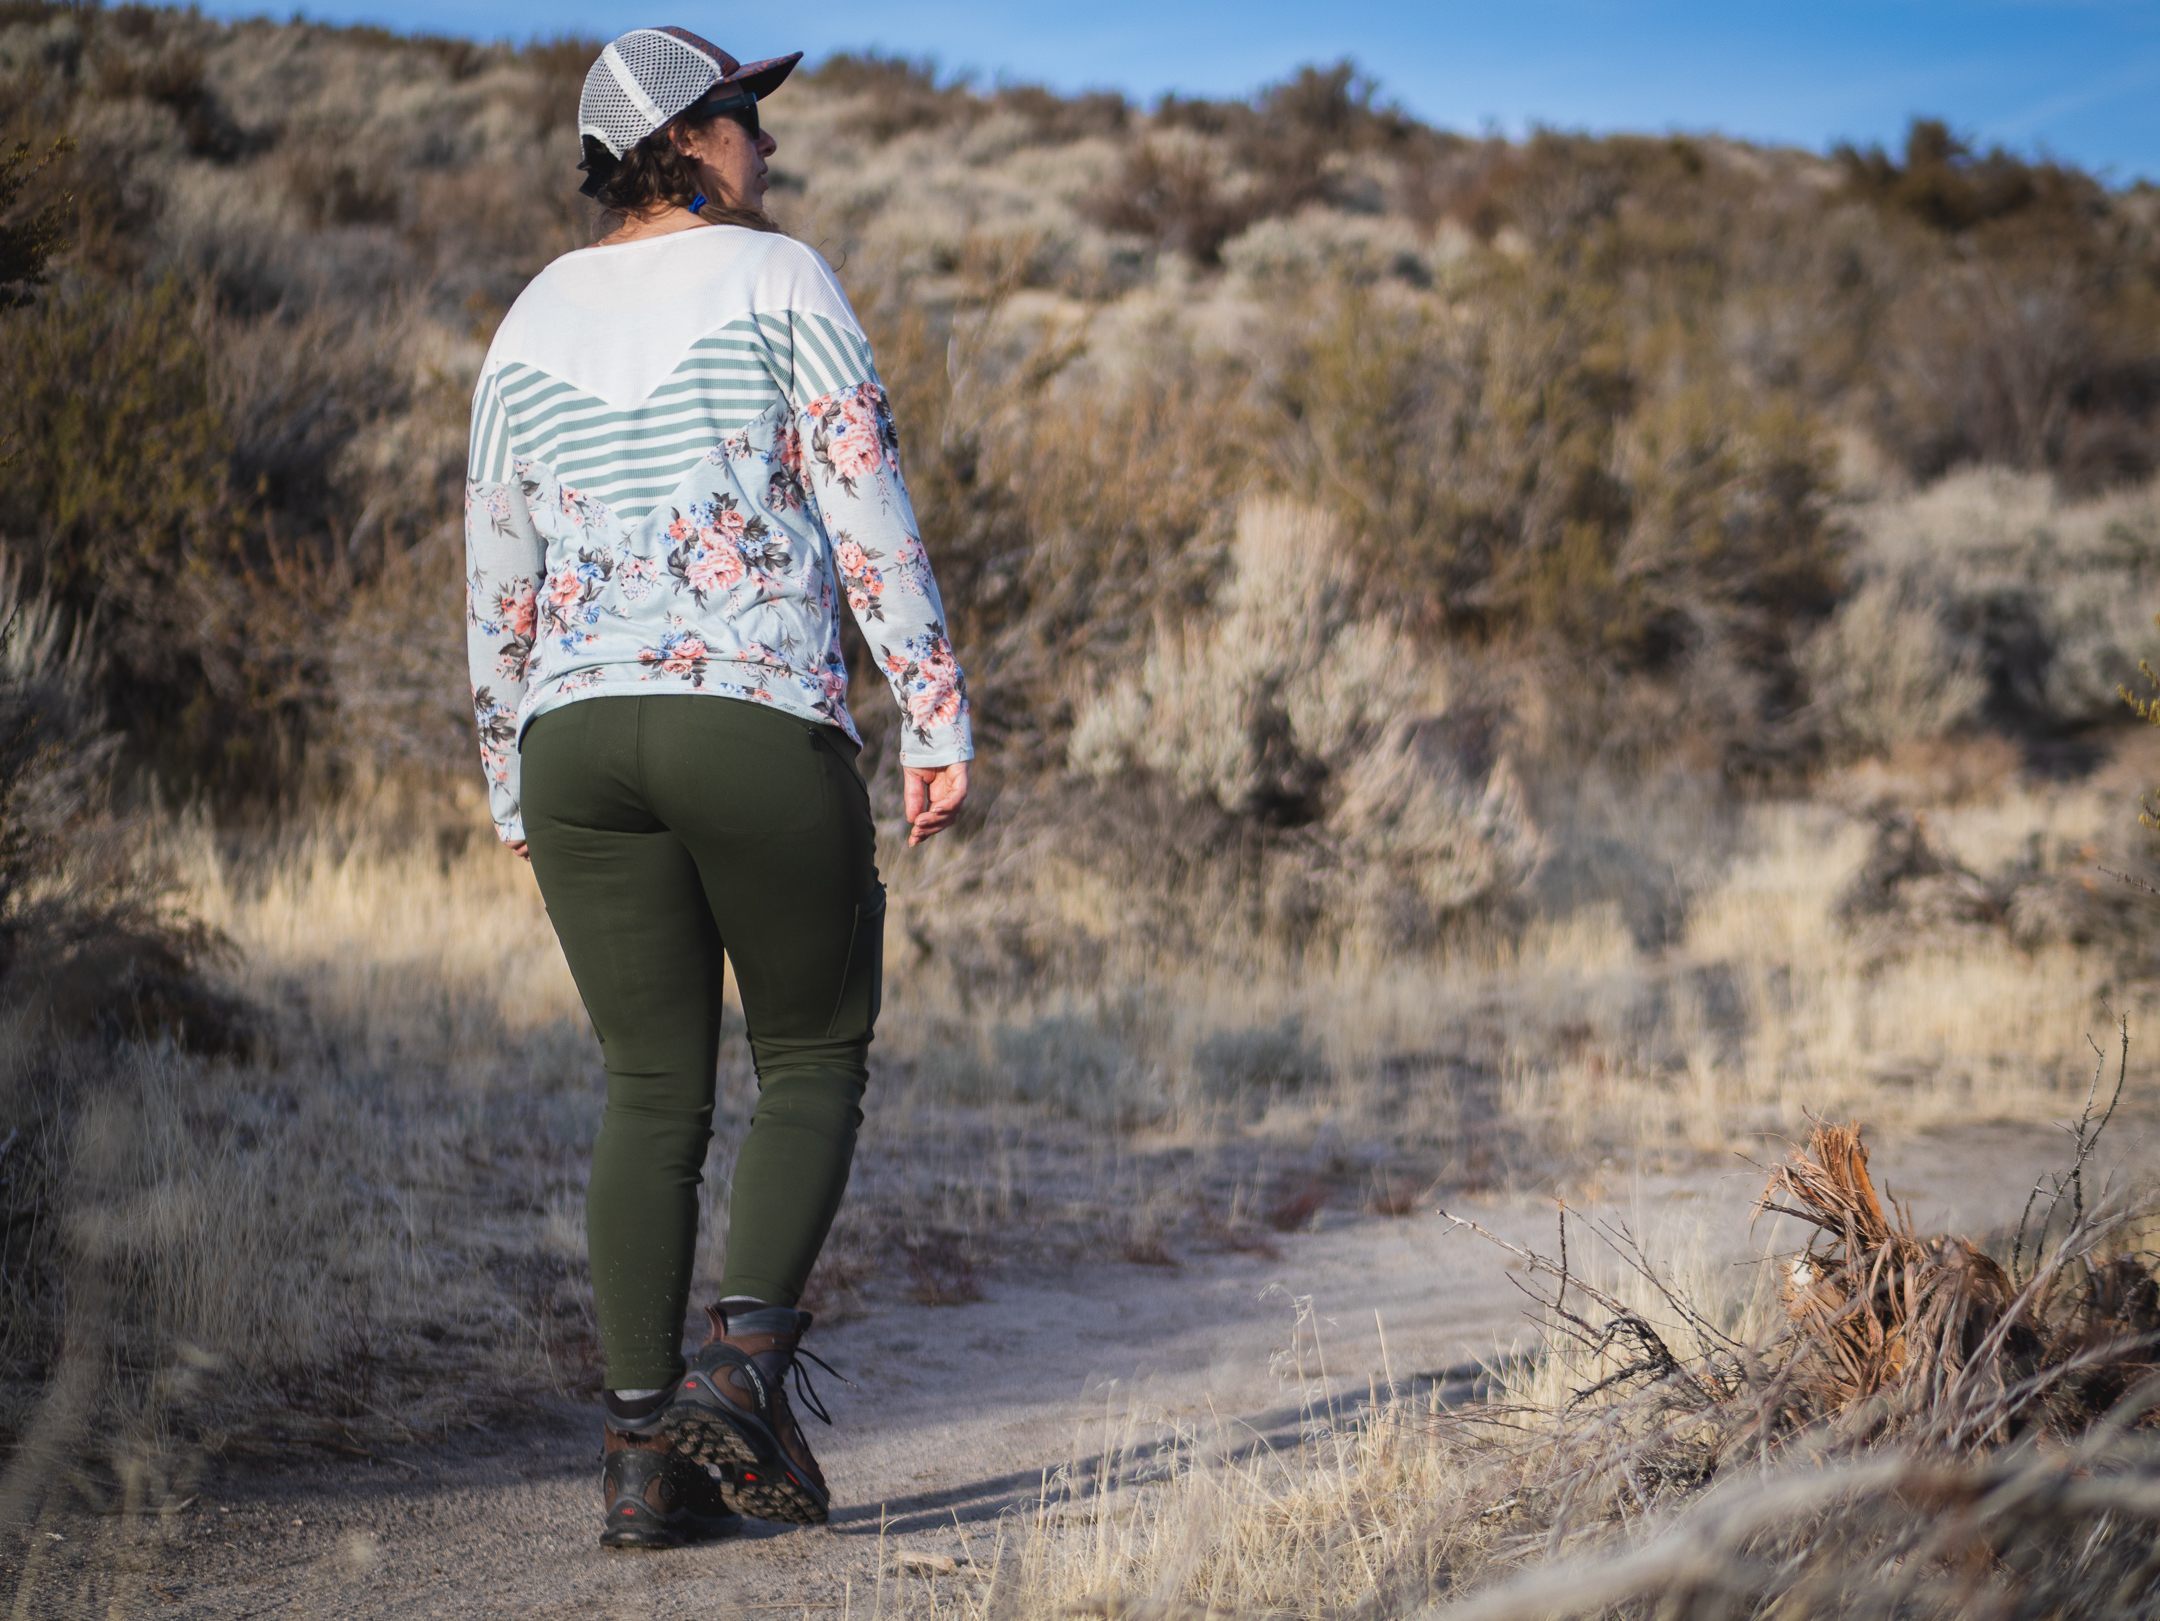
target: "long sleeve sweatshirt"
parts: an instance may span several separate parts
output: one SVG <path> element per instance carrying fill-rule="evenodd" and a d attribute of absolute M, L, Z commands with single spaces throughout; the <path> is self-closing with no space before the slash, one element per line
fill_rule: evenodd
<path fill-rule="evenodd" d="M 494 821 L 505 842 L 522 840 L 518 740 L 535 716 L 581 697 L 690 691 L 767 704 L 854 735 L 836 605 L 843 596 L 902 708 L 904 762 L 929 767 L 972 758 L 967 694 L 900 470 L 897 437 L 868 344 L 832 271 L 815 251 L 778 234 L 715 225 L 563 256 L 534 279 L 501 322 L 474 393 L 466 514 L 468 646 L 474 705 Z"/>

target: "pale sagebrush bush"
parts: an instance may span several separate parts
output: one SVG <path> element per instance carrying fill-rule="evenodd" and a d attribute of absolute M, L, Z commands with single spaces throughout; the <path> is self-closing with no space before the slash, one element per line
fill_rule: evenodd
<path fill-rule="evenodd" d="M 1439 918 L 1508 893 L 1536 860 L 1536 839 L 1519 786 L 1505 765 L 1458 747 L 1445 723 L 1446 683 L 1442 670 L 1402 635 L 1355 616 L 1353 576 L 1336 526 L 1315 512 L 1282 502 L 1254 501 L 1241 512 L 1230 572 L 1212 614 L 1158 636 L 1135 674 L 1080 702 L 1067 757 L 1074 769 L 1103 781 L 1133 770 L 1148 770 L 1231 813 L 1326 829 L 1344 858 L 1312 877 L 1330 897 L 1311 902 L 1345 920 L 1389 917 L 1405 904 Z"/>
<path fill-rule="evenodd" d="M 1878 579 L 1852 594 L 1800 650 L 1800 664 L 1829 735 L 1845 748 L 1879 752 L 1901 743 L 1946 737 L 1975 722 L 1989 695 L 1979 649 L 1961 641 L 1946 621 L 1943 606 L 1903 579 Z"/>
<path fill-rule="evenodd" d="M 1991 704 L 2007 718 L 2045 725 L 2081 725 L 2111 718 L 2120 710 L 2119 687 L 2136 679 L 2138 660 L 2155 646 L 2150 607 L 2160 580 L 2160 489 L 2148 486 L 2081 501 L 2065 500 L 2047 476 L 1975 469 L 1951 475 L 1925 491 L 1885 500 L 1860 511 L 1856 567 L 1910 603 L 1928 604 L 1947 631 L 1946 670 L 1972 670 L 1988 681 Z"/>
<path fill-rule="evenodd" d="M 1875 212 L 1994 182 L 1947 148 L 1914 171 L 1883 158 L 1849 196 L 1821 160 L 1714 140 L 1464 141 L 1391 112 L 1349 68 L 1309 69 L 1247 103 L 1169 102 L 1145 117 L 1111 99 L 941 82 L 915 66 L 865 58 L 800 78 L 771 108 L 782 145 L 775 209 L 842 266 L 871 323 L 900 410 L 920 514 L 977 688 L 1002 704 L 985 740 L 1032 776 L 1065 757 L 1062 678 L 1075 658 L 1121 667 L 1205 593 L 1211 557 L 1253 472 L 1336 512 L 1359 563 L 1354 626 L 1469 632 L 1488 648 L 1531 635 L 1557 666 L 1581 665 L 1566 745 L 1652 758 L 1707 738 L 1747 770 L 1809 757 L 1790 645 L 1828 608 L 1834 548 L 1823 526 L 1812 410 L 1851 425 L 1879 398 L 1865 334 L 1949 251 L 1927 222 L 1886 248 Z M 217 292 L 225 317 L 302 351 L 310 312 L 389 342 L 391 374 L 430 381 L 377 411 L 370 368 L 325 346 L 345 423 L 433 414 L 421 394 L 460 394 L 492 319 L 547 258 L 588 238 L 592 216 L 570 193 L 578 44 L 515 51 L 305 26 L 234 27 L 174 12 L 103 16 L 26 6 L 0 28 L 0 73 L 81 137 L 82 274 L 122 281 L 175 268 Z M 377 728 L 359 667 L 414 639 L 346 626 L 453 584 L 438 541 L 455 516 L 454 480 L 402 478 L 395 457 L 354 470 L 348 434 L 297 447 L 328 470 L 267 481 L 238 444 L 216 519 L 247 536 L 210 574 L 262 575 L 268 539 L 306 571 L 356 576 L 287 617 L 273 594 L 234 586 L 261 654 L 213 708 L 274 708 L 278 723 L 218 712 L 159 742 L 189 770 L 276 794 L 305 772 L 464 767 L 437 718 Z M 1019 360 L 1011 390 L 971 376 L 965 328 L 982 292 L 974 262 L 995 242 L 1013 263 L 1005 291 L 1060 331 Z M 2073 288 L 2068 305 L 2130 342 L 2116 304 Z M 2034 240 L 2023 202 L 2005 192 L 1983 223 Z M 1123 173 L 1138 229 L 1103 230 Z M 1960 364 L 1992 365 L 1984 333 L 1959 328 Z M 1227 273 L 1192 273 L 1219 248 Z"/>
<path fill-rule="evenodd" d="M 1325 210 L 1314 210 L 1309 217 L 1259 221 L 1224 246 L 1224 268 L 1256 287 L 1338 277 L 1364 285 L 1394 279 L 1422 287 L 1473 252 L 1473 240 L 1459 227 L 1434 233 L 1421 231 L 1410 221 L 1393 215 L 1345 218 Z"/>
<path fill-rule="evenodd" d="M 1338 529 L 1320 513 L 1284 502 L 1250 502 L 1240 514 L 1229 575 L 1210 618 L 1159 637 L 1139 671 L 1085 702 L 1074 724 L 1067 758 L 1074 769 L 1099 777 L 1135 766 L 1162 772 L 1189 793 L 1209 795 L 1228 810 L 1247 807 L 1267 788 L 1248 738 L 1256 710 L 1280 709 L 1296 749 L 1332 770 L 1390 720 L 1444 705 L 1444 681 L 1412 644 L 1375 625 L 1357 623 L 1350 600 L 1352 582 Z"/>
<path fill-rule="evenodd" d="M 1131 1127 L 1161 1120 L 1171 1103 L 1158 1071 L 1145 1060 L 1128 1033 L 1098 1018 L 1063 1012 L 1018 1025 L 1000 1024 L 989 1033 L 995 1061 L 995 1093 L 1042 1106 L 1098 1127 Z"/>
<path fill-rule="evenodd" d="M 88 630 L 45 594 L 26 591 L 18 556 L 0 546 L 0 1008 L 63 1031 L 166 1035 L 203 1050 L 225 1050 L 245 1040 L 245 1013 L 238 1002 L 207 987 L 198 970 L 222 954 L 223 942 L 186 913 L 174 874 L 141 847 L 141 825 L 117 814 L 114 776 L 123 741 L 105 727 Z"/>
<path fill-rule="evenodd" d="M 1274 1024 L 1215 1031 L 1200 1039 L 1193 1047 L 1191 1060 L 1192 1076 L 1205 1095 L 1221 1100 L 1238 1100 L 1254 1093 L 1294 1092 L 1326 1084 L 1331 1075 L 1322 1044 L 1307 1031 L 1303 1018 L 1293 1015 Z"/>

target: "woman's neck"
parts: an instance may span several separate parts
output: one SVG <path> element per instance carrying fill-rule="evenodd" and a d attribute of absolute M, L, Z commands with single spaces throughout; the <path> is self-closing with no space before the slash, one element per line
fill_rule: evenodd
<path fill-rule="evenodd" d="M 687 230 L 701 228 L 707 223 L 685 208 L 669 204 L 639 214 L 626 216 L 617 228 L 593 244 L 597 246 L 611 246 L 674 234 Z"/>

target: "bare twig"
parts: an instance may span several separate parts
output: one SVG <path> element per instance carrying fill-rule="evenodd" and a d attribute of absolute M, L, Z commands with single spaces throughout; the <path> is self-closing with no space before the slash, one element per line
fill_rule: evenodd
<path fill-rule="evenodd" d="M 2095 870 L 2103 875 L 2115 879 L 2126 887 L 2160 898 L 2160 888 L 2141 878 L 2101 866 L 2096 866 Z M 2155 818 L 2153 806 L 2146 804 L 2140 819 L 2151 825 L 2160 826 L 2160 818 Z"/>
<path fill-rule="evenodd" d="M 2115 1113 L 2126 1083 L 2129 1044 L 2127 1016 L 2117 1017 L 2119 1049 L 2117 1080 L 2107 1105 L 2096 1123 L 2093 1118 L 2107 1055 L 2088 1034 L 2087 1041 L 2096 1053 L 2095 1074 L 2077 1126 L 2063 1128 L 2074 1137 L 2073 1163 L 2065 1175 L 2050 1175 L 2051 1199 L 2038 1234 L 2033 1236 L 2032 1245 L 2036 1259 L 2045 1245 L 2052 1220 L 2067 1190 L 2072 1200 L 2072 1231 L 2082 1224 L 2085 1209 L 2083 1171 Z M 2037 1182 L 2022 1213 L 2013 1250 L 2011 1274 L 2014 1284 L 2024 1281 L 2020 1276 L 2032 1209 L 2043 1187 Z"/>

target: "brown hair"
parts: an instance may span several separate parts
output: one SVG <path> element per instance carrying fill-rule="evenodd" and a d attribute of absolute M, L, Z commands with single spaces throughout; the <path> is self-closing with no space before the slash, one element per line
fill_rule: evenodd
<path fill-rule="evenodd" d="M 666 203 L 688 209 L 700 193 L 695 162 L 675 147 L 668 132 L 675 127 L 696 127 L 712 121 L 712 117 L 693 120 L 686 113 L 641 140 L 614 165 L 591 195 L 610 214 L 634 216 Z M 697 214 L 707 222 L 736 225 L 765 232 L 778 232 L 780 227 L 759 209 L 734 205 L 712 198 Z"/>

